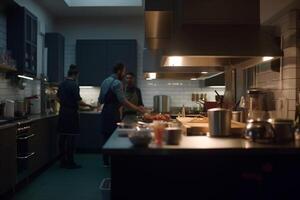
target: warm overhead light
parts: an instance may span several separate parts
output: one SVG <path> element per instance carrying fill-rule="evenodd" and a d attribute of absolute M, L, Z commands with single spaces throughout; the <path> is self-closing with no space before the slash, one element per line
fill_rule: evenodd
<path fill-rule="evenodd" d="M 123 7 L 141 7 L 142 5 L 142 0 L 64 0 L 66 4 L 70 7 Z"/>
<path fill-rule="evenodd" d="M 22 75 L 18 75 L 18 77 L 23 79 L 30 80 L 35 80 L 33 78 L 28 76 Z"/>
<path fill-rule="evenodd" d="M 208 86 L 211 88 L 225 88 L 225 86 Z"/>
<path fill-rule="evenodd" d="M 148 77 L 147 80 L 152 80 L 156 79 L 157 75 L 156 73 L 148 73 Z"/>
<path fill-rule="evenodd" d="M 263 62 L 272 60 L 273 58 L 274 60 L 274 57 L 266 56 L 265 56 L 262 58 Z"/>
<path fill-rule="evenodd" d="M 95 87 L 92 86 L 80 86 L 80 89 L 91 89 Z"/>
<path fill-rule="evenodd" d="M 189 80 L 194 81 L 199 80 L 196 78 L 192 78 Z"/>
<path fill-rule="evenodd" d="M 202 72 L 200 73 L 202 74 L 208 74 L 208 72 L 204 71 Z"/>
<path fill-rule="evenodd" d="M 171 56 L 169 57 L 168 58 L 168 66 L 182 66 L 182 62 L 183 58 L 180 56 Z"/>

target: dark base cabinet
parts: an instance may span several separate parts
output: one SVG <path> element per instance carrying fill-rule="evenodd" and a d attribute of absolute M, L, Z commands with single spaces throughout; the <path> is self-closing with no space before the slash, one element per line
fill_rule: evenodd
<path fill-rule="evenodd" d="M 32 133 L 35 134 L 35 138 L 34 136 L 31 141 L 29 146 L 30 152 L 35 152 L 35 156 L 30 160 L 30 170 L 31 174 L 42 168 L 58 156 L 58 135 L 56 130 L 56 126 L 57 118 L 55 117 L 53 118 L 49 118 L 43 119 L 33 122 L 32 127 Z"/>
<path fill-rule="evenodd" d="M 243 156 L 227 155 L 211 155 L 205 156 L 201 155 L 161 156 L 149 156 L 145 155 L 123 156 L 112 156 L 112 167 L 111 171 L 112 185 L 112 192 L 111 196 L 113 200 L 122 199 L 140 200 L 165 199 L 244 199 L 248 200 L 261 199 L 270 199 L 274 200 L 289 199 L 299 199 L 299 194 L 298 190 L 300 177 L 300 162 L 299 155 L 247 155 Z"/>
<path fill-rule="evenodd" d="M 91 153 L 100 152 L 102 143 L 101 126 L 100 127 L 101 120 L 101 116 L 100 114 L 90 113 L 81 113 L 80 116 L 80 136 L 78 136 L 77 141 L 77 150 L 78 152 L 87 153 Z"/>
<path fill-rule="evenodd" d="M 17 170 L 16 155 L 17 151 L 16 138 L 16 127 L 13 127 L 9 128 L 0 130 L 0 200 L 1 198 L 1 194 L 2 194 L 8 191 L 13 190 L 16 180 Z"/>

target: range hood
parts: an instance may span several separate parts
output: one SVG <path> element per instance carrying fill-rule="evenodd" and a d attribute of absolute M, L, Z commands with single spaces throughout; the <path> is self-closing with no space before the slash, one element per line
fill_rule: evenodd
<path fill-rule="evenodd" d="M 185 1 L 175 1 L 176 5 L 171 6 L 169 10 L 149 9 L 145 8 L 145 39 L 146 43 L 144 55 L 159 51 L 156 55 L 157 59 L 156 72 L 174 73 L 174 68 L 185 68 L 185 73 L 194 72 L 191 68 L 195 68 L 200 72 L 210 70 L 218 72 L 226 66 L 233 66 L 243 62 L 254 58 L 263 61 L 274 59 L 282 56 L 282 51 L 280 47 L 280 40 L 274 36 L 272 28 L 259 26 L 259 11 L 259 1 L 248 1 L 251 3 L 250 10 L 250 17 L 244 14 L 239 11 L 238 16 L 231 16 L 222 21 L 220 20 L 203 19 L 204 14 L 200 15 L 200 20 L 198 17 L 199 10 L 195 9 L 195 15 L 188 13 L 191 8 L 191 2 L 196 6 L 206 1 L 205 7 L 210 2 L 216 3 L 225 2 L 220 0 L 200 1 L 187 0 Z M 217 12 L 212 12 L 209 16 L 209 11 L 206 11 L 209 18 Z M 224 5 L 224 9 L 230 10 L 232 6 L 229 8 Z M 151 71 L 146 67 L 145 73 Z M 148 65 L 146 61 L 143 65 Z M 167 68 L 163 71 L 161 68 Z"/>

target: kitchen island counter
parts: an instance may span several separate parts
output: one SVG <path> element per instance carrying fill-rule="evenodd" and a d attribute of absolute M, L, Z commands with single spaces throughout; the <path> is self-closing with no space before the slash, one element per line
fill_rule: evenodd
<path fill-rule="evenodd" d="M 127 137 L 120 137 L 117 129 L 107 142 L 103 148 L 103 152 L 112 155 L 174 155 L 189 154 L 193 155 L 198 154 L 217 154 L 215 153 L 222 154 L 238 154 L 259 153 L 282 154 L 300 154 L 300 139 L 293 142 L 285 144 L 260 144 L 256 143 L 240 138 L 215 138 L 204 136 L 183 136 L 180 145 L 168 145 L 158 146 L 154 144 L 150 144 L 148 148 L 135 148 Z"/>
<path fill-rule="evenodd" d="M 115 131 L 103 148 L 103 152 L 111 156 L 111 195 L 112 199 L 144 199 L 242 199 L 292 199 L 297 192 L 297 184 L 293 184 L 300 179 L 300 142 L 298 141 L 284 145 L 258 144 L 243 139 L 235 138 L 212 138 L 204 136 L 199 136 L 183 137 L 180 145 L 174 146 L 170 146 L 166 145 L 161 147 L 151 144 L 146 148 L 141 148 L 133 147 L 131 143 L 127 137 L 118 137 L 118 131 Z"/>

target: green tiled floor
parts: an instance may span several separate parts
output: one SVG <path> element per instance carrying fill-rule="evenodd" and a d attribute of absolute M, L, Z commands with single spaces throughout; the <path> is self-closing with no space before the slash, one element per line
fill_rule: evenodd
<path fill-rule="evenodd" d="M 99 189 L 100 184 L 102 179 L 110 176 L 109 168 L 103 168 L 102 163 L 102 159 L 100 155 L 92 154 L 80 154 L 76 156 L 76 160 L 78 164 L 82 165 L 81 169 L 70 170 L 64 169 L 59 168 L 59 163 L 54 164 L 54 165 L 38 177 L 30 184 L 22 190 L 15 195 L 15 200 L 101 200 L 101 193 Z"/>

